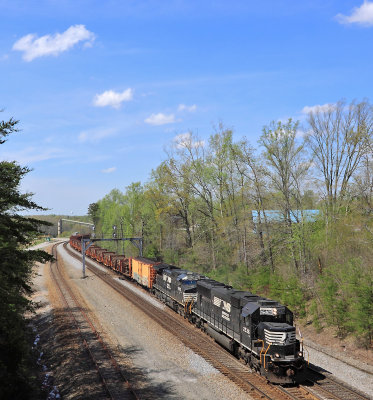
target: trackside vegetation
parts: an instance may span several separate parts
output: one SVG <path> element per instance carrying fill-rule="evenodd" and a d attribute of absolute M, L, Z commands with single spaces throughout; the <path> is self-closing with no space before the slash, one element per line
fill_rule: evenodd
<path fill-rule="evenodd" d="M 178 136 L 170 145 L 163 162 L 153 170 L 147 183 L 135 182 L 122 190 L 114 189 L 103 198 L 90 205 L 89 214 L 96 225 L 96 235 L 111 236 L 113 224 L 125 236 L 144 236 L 144 255 L 206 274 L 237 288 L 244 289 L 279 300 L 289 306 L 299 318 L 314 325 L 317 331 L 331 325 L 340 337 L 355 336 L 359 345 L 369 348 L 373 335 L 373 154 L 372 138 L 373 126 L 373 107 L 367 100 L 348 104 L 344 101 L 314 110 L 310 113 L 304 126 L 290 119 L 286 122 L 274 122 L 264 128 L 256 148 L 245 138 L 235 141 L 233 129 L 218 124 L 206 143 L 191 132 Z M 113 244 L 113 250 L 136 256 L 136 251 L 128 244 Z"/>
<path fill-rule="evenodd" d="M 38 391 L 36 377 L 33 371 L 35 365 L 32 361 L 32 338 L 28 328 L 25 313 L 33 310 L 33 305 L 27 297 L 31 292 L 30 282 L 32 277 L 32 267 L 35 262 L 45 262 L 51 258 L 45 251 L 36 250 L 27 250 L 37 235 L 40 223 L 37 219 L 24 217 L 18 213 L 24 210 L 44 210 L 33 202 L 29 193 L 24 194 L 19 191 L 19 184 L 23 177 L 29 172 L 29 168 L 19 166 L 16 162 L 0 161 L 0 399 L 33 399 L 38 397 Z M 9 135 L 17 130 L 18 121 L 11 119 L 7 121 L 0 121 L 0 144 L 3 145 Z"/>

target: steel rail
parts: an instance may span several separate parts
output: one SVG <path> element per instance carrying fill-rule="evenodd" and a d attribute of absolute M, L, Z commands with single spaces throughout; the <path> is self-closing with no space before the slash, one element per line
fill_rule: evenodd
<path fill-rule="evenodd" d="M 154 320 L 165 329 L 181 340 L 185 345 L 201 356 L 214 367 L 227 377 L 254 399 L 289 400 L 302 399 L 319 400 L 319 397 L 304 389 L 298 389 L 290 393 L 279 386 L 268 383 L 265 378 L 249 371 L 244 365 L 209 338 L 201 334 L 198 328 L 185 323 L 185 320 L 177 314 L 172 315 L 154 306 L 113 278 L 111 275 L 96 267 L 91 261 L 87 261 L 87 268 L 147 315 Z M 70 249 L 65 242 L 64 246 L 67 252 L 75 258 L 81 261 L 81 254 Z"/>
<path fill-rule="evenodd" d="M 56 250 L 57 244 L 52 247 L 52 252 L 55 259 L 51 264 L 51 274 L 54 281 L 59 290 L 62 299 L 71 318 L 75 325 L 85 347 L 95 367 L 104 388 L 110 399 L 114 400 L 119 399 L 134 399 L 138 400 L 139 398 L 124 375 L 114 357 L 108 348 L 89 317 L 74 294 L 58 267 L 58 258 Z M 85 322 L 87 322 L 90 329 L 94 334 L 104 354 L 97 354 L 97 350 L 91 348 L 84 334 L 77 317 L 73 314 L 72 308 L 75 312 L 79 312 Z M 125 383 L 125 393 L 121 390 L 120 385 L 113 388 L 113 384 L 108 382 L 114 379 L 119 380 L 121 384 Z M 115 371 L 110 371 L 108 377 L 108 372 L 104 370 L 106 361 L 110 362 Z M 70 296 L 70 302 L 67 300 Z M 52 268 L 55 264 L 55 269 Z M 118 375 L 115 377 L 115 373 Z"/>
<path fill-rule="evenodd" d="M 362 393 L 358 390 L 336 379 L 328 374 L 322 373 L 311 367 L 309 369 L 310 373 L 309 382 L 313 387 L 313 391 L 317 393 L 324 398 L 329 400 L 368 400 L 371 398 L 369 396 Z"/>

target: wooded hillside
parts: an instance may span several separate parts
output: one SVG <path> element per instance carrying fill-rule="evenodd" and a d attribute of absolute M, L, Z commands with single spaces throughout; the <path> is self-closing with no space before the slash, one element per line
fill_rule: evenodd
<path fill-rule="evenodd" d="M 308 318 L 318 330 L 327 325 L 334 326 L 339 336 L 355 335 L 363 346 L 371 345 L 373 330 L 373 221 L 373 171 L 372 156 L 373 108 L 367 101 L 348 104 L 341 101 L 309 114 L 307 123 L 301 130 L 297 121 L 274 122 L 264 128 L 257 149 L 246 139 L 234 140 L 233 130 L 220 124 L 205 143 L 192 133 L 181 135 L 170 146 L 163 162 L 153 171 L 147 184 L 133 183 L 122 191 L 115 189 L 97 203 L 90 206 L 90 214 L 97 224 L 96 234 L 111 236 L 113 224 L 125 236 L 144 236 L 145 256 L 160 259 L 179 266 L 202 272 L 238 288 L 250 290 L 279 300 L 288 305 L 299 318 Z M 127 243 L 125 249 L 120 243 L 115 250 L 121 250 L 129 255 L 136 253 Z"/>

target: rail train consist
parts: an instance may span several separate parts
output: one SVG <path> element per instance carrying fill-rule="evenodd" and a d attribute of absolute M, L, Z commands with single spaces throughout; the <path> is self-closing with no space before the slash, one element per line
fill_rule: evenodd
<path fill-rule="evenodd" d="M 87 256 L 113 270 L 129 279 L 133 280 L 151 292 L 159 299 L 210 336 L 237 357 L 244 360 L 250 367 L 266 377 L 270 382 L 284 384 L 304 381 L 306 366 L 303 351 L 303 346 L 296 338 L 296 331 L 293 325 L 293 314 L 287 307 L 276 302 L 245 291 L 236 290 L 231 287 L 202 275 L 167 264 L 140 257 L 128 258 L 92 244 L 86 252 Z M 75 235 L 70 237 L 70 245 L 81 253 L 81 238 L 90 236 Z"/>

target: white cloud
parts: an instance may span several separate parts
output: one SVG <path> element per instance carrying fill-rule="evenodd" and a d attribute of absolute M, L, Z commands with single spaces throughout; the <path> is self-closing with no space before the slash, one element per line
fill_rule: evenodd
<path fill-rule="evenodd" d="M 205 143 L 205 141 L 201 140 L 197 141 L 193 141 L 193 138 L 191 133 L 190 132 L 186 132 L 178 135 L 173 139 L 173 143 L 176 148 L 181 149 L 187 147 L 195 148 L 199 147 L 203 147 Z"/>
<path fill-rule="evenodd" d="M 340 23 L 345 24 L 351 24 L 356 23 L 365 26 L 369 26 L 373 25 L 373 3 L 365 0 L 360 7 L 355 7 L 352 12 L 351 15 L 347 16 L 342 14 L 337 14 L 336 18 Z"/>
<path fill-rule="evenodd" d="M 335 105 L 330 103 L 327 103 L 323 105 L 306 106 L 302 109 L 302 113 L 305 114 L 313 113 L 318 112 L 326 112 L 333 109 Z"/>
<path fill-rule="evenodd" d="M 184 111 L 192 112 L 196 111 L 197 107 L 195 104 L 194 104 L 190 106 L 188 106 L 184 104 L 180 104 L 178 107 L 178 110 L 179 112 Z"/>
<path fill-rule="evenodd" d="M 115 167 L 110 167 L 106 169 L 104 169 L 100 172 L 108 174 L 109 173 L 115 172 L 117 168 Z"/>
<path fill-rule="evenodd" d="M 56 148 L 48 148 L 42 149 L 35 147 L 28 147 L 18 151 L 12 152 L 7 151 L 6 153 L 2 154 L 0 152 L 0 158 L 9 161 L 17 161 L 20 165 L 24 165 L 47 160 L 61 157 L 64 153 L 62 149 Z"/>
<path fill-rule="evenodd" d="M 159 114 L 151 114 L 151 116 L 145 119 L 145 121 L 147 124 L 154 125 L 163 125 L 167 124 L 174 123 L 176 122 L 174 114 L 168 114 L 168 115 L 161 113 L 157 113 Z"/>
<path fill-rule="evenodd" d="M 133 96 L 133 91 L 130 87 L 122 92 L 116 92 L 112 90 L 109 90 L 95 96 L 93 104 L 98 107 L 104 107 L 109 106 L 114 108 L 119 109 L 123 101 L 127 101 L 125 102 L 132 100 Z"/>
<path fill-rule="evenodd" d="M 61 53 L 67 51 L 79 42 L 85 42 L 85 45 L 91 45 L 95 38 L 94 34 L 86 29 L 84 25 L 77 25 L 73 26 L 70 26 L 65 32 L 52 35 L 46 35 L 39 38 L 34 34 L 29 34 L 21 38 L 14 44 L 12 49 L 14 50 L 23 52 L 23 59 L 29 62 L 38 57 L 50 55 L 56 56 Z"/>
<path fill-rule="evenodd" d="M 87 142 L 94 143 L 100 142 L 99 141 L 108 137 L 113 136 L 117 133 L 116 129 L 109 128 L 107 129 L 95 129 L 84 131 L 81 132 L 78 137 L 79 142 L 83 143 Z"/>
<path fill-rule="evenodd" d="M 296 137 L 299 138 L 305 138 L 307 134 L 308 133 L 303 130 L 298 128 L 296 132 Z"/>

